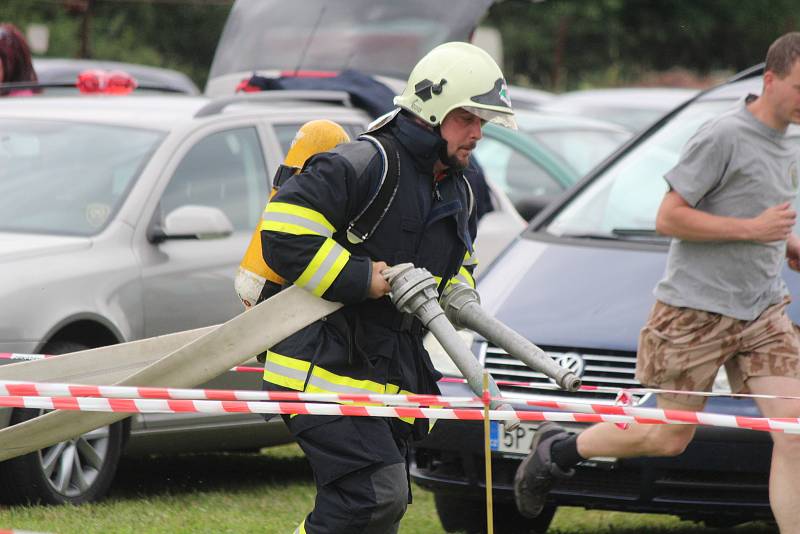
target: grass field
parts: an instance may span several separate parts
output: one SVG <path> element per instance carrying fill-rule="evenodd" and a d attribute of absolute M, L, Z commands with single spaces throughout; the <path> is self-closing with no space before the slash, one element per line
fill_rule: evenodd
<path fill-rule="evenodd" d="M 314 498 L 314 488 L 309 467 L 298 448 L 292 445 L 266 450 L 261 454 L 202 454 L 123 461 L 109 498 L 98 504 L 75 507 L 0 507 L 0 527 L 61 534 L 122 533 L 272 533 L 289 534 L 310 509 Z M 640 533 L 697 534 L 722 532 L 668 516 L 663 516 L 587 511 L 577 508 L 565 508 L 559 510 L 548 534 L 636 534 Z M 438 521 L 431 494 L 415 487 L 414 500 L 399 530 L 405 534 L 444 534 Z M 765 525 L 752 524 L 727 531 L 739 534 L 765 534 L 774 530 Z"/>

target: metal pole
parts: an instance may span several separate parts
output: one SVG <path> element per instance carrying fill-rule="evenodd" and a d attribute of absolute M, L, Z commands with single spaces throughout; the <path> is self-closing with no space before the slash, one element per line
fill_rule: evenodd
<path fill-rule="evenodd" d="M 488 534 L 493 534 L 493 502 L 492 479 L 492 462 L 490 441 L 491 437 L 491 423 L 489 415 L 490 402 L 489 383 L 489 373 L 484 370 L 483 375 L 483 392 L 484 414 L 484 444 L 485 466 L 486 503 L 487 531 Z"/>

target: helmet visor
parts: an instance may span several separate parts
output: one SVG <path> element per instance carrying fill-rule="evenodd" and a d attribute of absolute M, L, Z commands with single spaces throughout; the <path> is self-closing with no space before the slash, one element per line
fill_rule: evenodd
<path fill-rule="evenodd" d="M 463 109 L 477 116 L 487 122 L 491 122 L 496 124 L 513 130 L 517 130 L 518 126 L 512 113 L 501 112 L 479 107 L 469 106 L 462 106 Z"/>

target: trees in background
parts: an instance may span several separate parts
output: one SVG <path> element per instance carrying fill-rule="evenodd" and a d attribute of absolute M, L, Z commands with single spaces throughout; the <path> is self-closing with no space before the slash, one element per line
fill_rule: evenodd
<path fill-rule="evenodd" d="M 650 72 L 681 68 L 705 75 L 720 71 L 734 72 L 763 61 L 768 45 L 782 33 L 800 29 L 800 13 L 797 0 L 583 0 L 504 0 L 493 6 L 485 23 L 498 28 L 503 36 L 505 71 L 513 82 L 559 91 L 590 85 L 604 86 L 636 83 Z"/>
<path fill-rule="evenodd" d="M 36 0 L 1 0 L 0 5 L 0 20 L 14 23 L 23 30 L 31 23 L 47 24 L 50 34 L 50 42 L 45 57 L 87 57 L 144 64 L 176 69 L 188 75 L 202 88 L 205 82 L 217 43 L 233 0 Z M 85 52 L 81 54 L 84 34 L 88 41 Z M 83 31 L 82 24 L 88 19 L 88 31 Z"/>
<path fill-rule="evenodd" d="M 502 0 L 492 7 L 484 23 L 499 29 L 504 41 L 504 69 L 510 82 L 558 91 L 588 86 L 603 86 L 639 83 L 651 73 L 680 68 L 705 76 L 720 71 L 731 73 L 761 61 L 770 42 L 783 32 L 800 29 L 800 13 L 794 0 Z M 203 87 L 232 0 L 3 0 L 0 4 L 0 21 L 10 21 L 24 29 L 30 23 L 48 24 L 51 42 L 46 56 L 76 57 L 82 54 L 97 58 L 148 64 L 182 70 Z M 341 5 L 347 0 L 330 0 Z"/>

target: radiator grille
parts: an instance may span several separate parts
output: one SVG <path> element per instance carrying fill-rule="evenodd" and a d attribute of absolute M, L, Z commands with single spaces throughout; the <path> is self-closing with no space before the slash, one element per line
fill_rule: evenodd
<path fill-rule="evenodd" d="M 557 362 L 564 357 L 579 355 L 583 363 L 583 370 L 581 375 L 582 383 L 588 386 L 604 386 L 620 388 L 629 388 L 642 387 L 635 379 L 635 354 L 620 352 L 611 352 L 604 354 L 597 350 L 588 351 L 544 348 L 545 352 Z M 484 343 L 481 349 L 481 358 L 486 368 L 496 381 L 507 381 L 528 382 L 550 386 L 554 383 L 543 374 L 533 371 L 521 362 L 510 356 L 501 348 Z M 555 399 L 585 400 L 591 402 L 613 404 L 616 394 L 608 392 L 583 392 L 571 393 L 556 389 L 551 390 L 537 389 L 520 385 L 509 385 L 499 384 L 500 390 L 506 395 L 520 398 L 533 397 Z"/>

